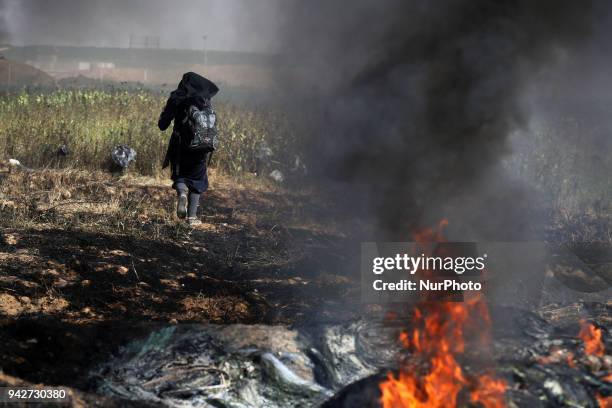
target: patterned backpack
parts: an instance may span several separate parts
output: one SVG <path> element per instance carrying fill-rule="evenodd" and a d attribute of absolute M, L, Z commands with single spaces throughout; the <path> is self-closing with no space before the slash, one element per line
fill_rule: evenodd
<path fill-rule="evenodd" d="M 194 105 L 190 105 L 187 109 L 185 118 L 183 123 L 190 132 L 191 138 L 187 145 L 188 149 L 193 151 L 212 152 L 216 150 L 219 144 L 216 126 L 216 114 L 211 106 L 206 106 L 203 110 Z"/>

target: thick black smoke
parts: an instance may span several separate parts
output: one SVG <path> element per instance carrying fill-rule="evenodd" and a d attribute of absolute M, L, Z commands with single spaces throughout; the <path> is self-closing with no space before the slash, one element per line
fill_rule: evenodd
<path fill-rule="evenodd" d="M 305 119 L 311 163 L 317 163 L 322 175 L 341 177 L 365 188 L 358 198 L 363 202 L 371 199 L 386 237 L 403 240 L 409 236 L 410 228 L 430 224 L 439 218 L 448 217 L 457 234 L 466 239 L 523 239 L 533 219 L 526 217 L 530 203 L 527 190 L 514 184 L 499 171 L 499 161 L 507 151 L 507 136 L 523 123 L 526 116 L 521 108 L 519 96 L 528 80 L 541 68 L 581 43 L 589 33 L 594 5 L 590 1 L 520 0 L 371 0 L 318 0 L 293 3 L 288 9 L 287 48 L 293 69 L 290 77 L 299 116 Z"/>

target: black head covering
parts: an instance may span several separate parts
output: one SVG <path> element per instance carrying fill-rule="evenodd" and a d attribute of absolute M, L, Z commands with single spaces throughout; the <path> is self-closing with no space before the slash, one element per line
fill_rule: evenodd
<path fill-rule="evenodd" d="M 202 106 L 206 104 L 213 97 L 218 93 L 219 89 L 216 84 L 204 77 L 194 72 L 186 72 L 183 76 L 176 90 L 171 93 L 171 97 L 176 99 L 181 102 L 188 100 L 192 103 L 195 103 Z"/>

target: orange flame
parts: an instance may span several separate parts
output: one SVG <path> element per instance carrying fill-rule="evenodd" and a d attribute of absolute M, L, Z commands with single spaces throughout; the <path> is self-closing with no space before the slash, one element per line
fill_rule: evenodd
<path fill-rule="evenodd" d="M 427 228 L 414 232 L 413 236 L 413 240 L 418 243 L 444 242 L 445 240 L 443 230 L 448 226 L 449 222 L 447 219 L 442 219 L 438 224 L 437 228 Z"/>
<path fill-rule="evenodd" d="M 545 356 L 542 356 L 537 359 L 538 363 L 545 365 L 565 362 L 569 366 L 573 368 L 577 366 L 576 365 L 574 353 L 563 348 L 553 346 L 549 351 L 549 354 Z"/>
<path fill-rule="evenodd" d="M 479 403 L 486 408 L 501 408 L 505 407 L 504 394 L 507 386 L 505 381 L 494 378 L 486 375 L 479 377 L 478 382 L 477 381 L 478 388 L 471 393 L 471 402 Z"/>
<path fill-rule="evenodd" d="M 605 349 L 602 338 L 602 330 L 591 323 L 582 320 L 580 323 L 582 325 L 578 336 L 584 341 L 584 352 L 588 355 L 594 355 L 599 357 L 603 357 L 605 353 Z M 597 393 L 596 398 L 600 408 L 612 408 L 612 396 L 605 397 Z M 609 374 L 602 379 L 603 381 L 612 382 L 612 374 Z"/>
<path fill-rule="evenodd" d="M 485 408 L 505 408 L 504 394 L 506 389 L 506 382 L 491 375 L 482 375 L 476 378 L 470 378 L 465 375 L 456 358 L 464 352 L 466 341 L 464 333 L 485 333 L 479 337 L 483 344 L 489 341 L 488 330 L 490 326 L 490 316 L 485 302 L 478 296 L 463 302 L 423 302 L 415 308 L 412 328 L 408 331 L 402 331 L 399 339 L 402 345 L 428 364 L 426 369 L 406 365 L 401 368 L 397 377 L 390 372 L 387 377 L 379 386 L 382 395 L 380 401 L 384 408 L 451 408 L 456 407 L 462 391 L 467 390 L 471 401 L 479 404 Z M 420 243 L 429 242 L 443 242 L 441 231 L 449 222 L 443 219 L 437 229 L 427 229 L 415 235 L 415 241 Z"/>
<path fill-rule="evenodd" d="M 579 337 L 583 340 L 584 344 L 584 348 L 585 354 L 589 355 L 593 355 L 601 357 L 603 356 L 605 351 L 602 339 L 602 331 L 591 323 L 589 323 L 583 320 L 581 323 L 581 329 L 579 333 Z"/>
<path fill-rule="evenodd" d="M 410 332 L 402 332 L 399 337 L 403 345 L 419 356 L 425 356 L 429 366 L 428 371 L 421 377 L 416 373 L 417 369 L 404 366 L 397 377 L 390 373 L 380 387 L 382 393 L 381 402 L 384 408 L 447 408 L 457 406 L 458 395 L 464 388 L 471 389 L 470 397 L 473 402 L 477 402 L 486 408 L 501 408 L 505 406 L 504 395 L 506 383 L 489 375 L 483 375 L 475 379 L 467 378 L 455 357 L 465 351 L 465 329 L 476 329 L 483 324 L 488 327 L 490 319 L 486 306 L 481 299 L 476 298 L 464 303 L 452 302 L 425 304 L 415 310 L 415 328 Z"/>
<path fill-rule="evenodd" d="M 597 393 L 596 398 L 600 408 L 612 408 L 612 396 L 605 397 L 598 394 Z"/>

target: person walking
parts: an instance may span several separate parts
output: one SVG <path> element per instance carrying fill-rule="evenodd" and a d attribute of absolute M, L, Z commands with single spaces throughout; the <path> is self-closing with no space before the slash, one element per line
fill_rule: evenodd
<path fill-rule="evenodd" d="M 189 72 L 184 74 L 176 89 L 171 93 L 159 118 L 158 125 L 160 130 L 164 131 L 174 122 L 173 131 L 171 135 L 163 165 L 164 169 L 170 165 L 172 171 L 171 176 L 173 187 L 177 192 L 177 216 L 182 219 L 186 219 L 191 226 L 202 224 L 196 215 L 201 195 L 209 188 L 206 159 L 209 152 L 202 150 L 195 150 L 190 147 L 190 143 L 193 138 L 192 131 L 189 125 L 189 116 L 191 110 L 213 112 L 211 100 L 220 90 L 213 82 L 202 76 L 193 72 Z"/>

